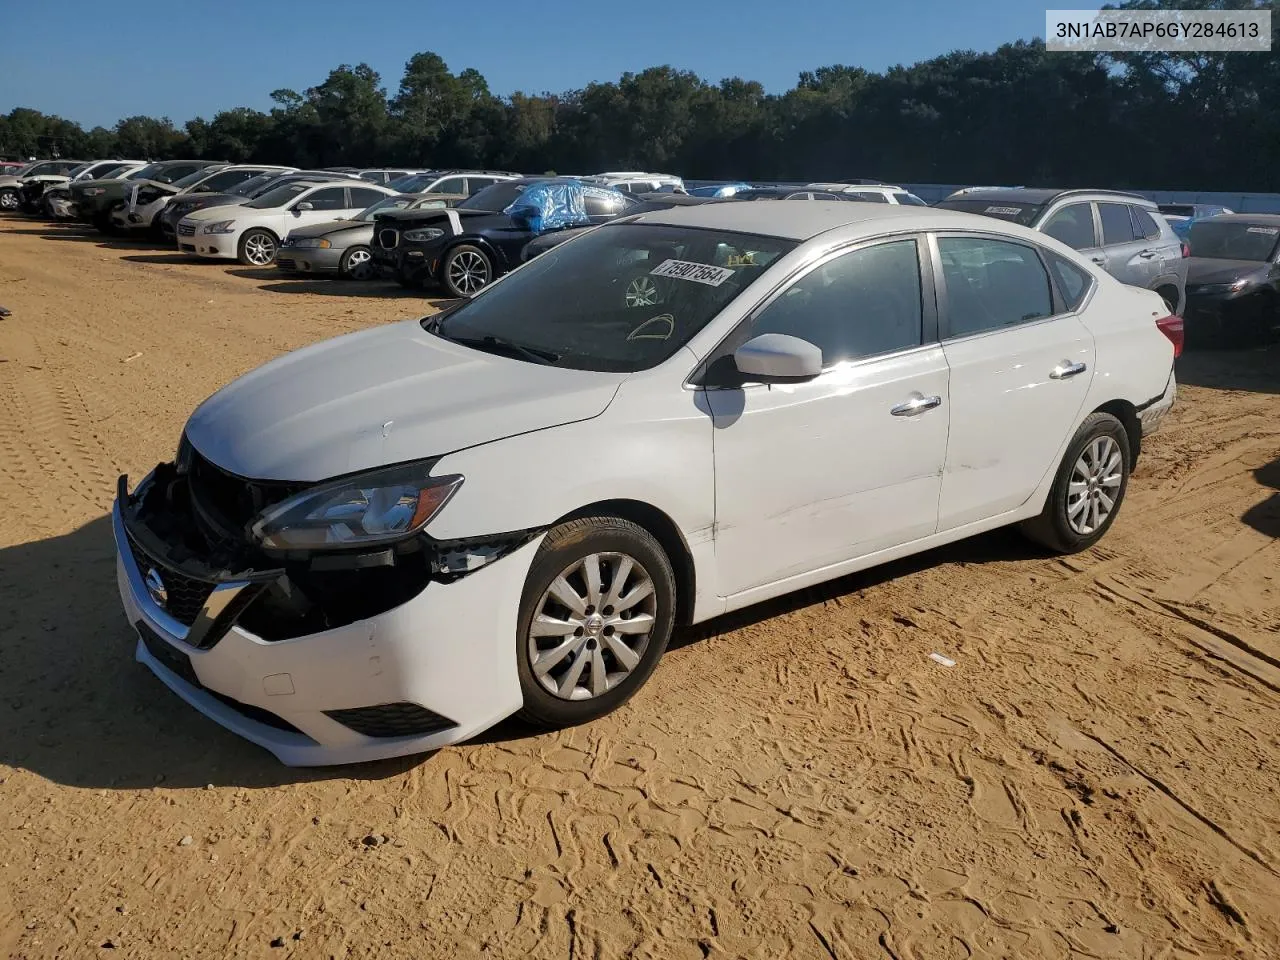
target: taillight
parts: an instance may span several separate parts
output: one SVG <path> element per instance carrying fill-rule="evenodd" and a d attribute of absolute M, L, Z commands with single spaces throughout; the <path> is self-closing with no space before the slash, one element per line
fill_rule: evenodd
<path fill-rule="evenodd" d="M 1183 353 L 1184 342 L 1184 322 L 1182 318 L 1174 315 L 1170 315 L 1156 321 L 1156 325 L 1165 336 L 1170 340 L 1174 347 L 1174 356 L 1176 360 Z"/>
<path fill-rule="evenodd" d="M 1181 243 L 1181 254 L 1182 258 L 1188 258 L 1191 256 L 1191 252 L 1189 244 L 1185 239 Z"/>

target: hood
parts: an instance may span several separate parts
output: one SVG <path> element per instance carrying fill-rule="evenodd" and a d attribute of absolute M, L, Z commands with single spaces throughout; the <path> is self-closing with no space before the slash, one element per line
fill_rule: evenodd
<path fill-rule="evenodd" d="M 228 201 L 225 203 L 203 206 L 188 213 L 183 219 L 202 220 L 227 219 L 227 213 L 223 208 L 232 201 Z M 285 207 L 275 208 L 251 208 L 246 211 L 247 214 L 260 214 L 281 213 L 285 212 Z M 248 201 L 244 198 L 236 198 L 241 201 L 234 205 L 243 207 Z"/>
<path fill-rule="evenodd" d="M 140 181 L 133 181 L 120 178 L 110 178 L 108 179 L 100 179 L 73 181 L 71 186 L 76 190 L 83 190 L 89 187 L 106 187 L 123 186 L 127 187 Z"/>
<path fill-rule="evenodd" d="M 367 230 L 371 237 L 374 224 L 370 222 L 359 222 L 348 220 L 341 220 L 309 225 L 288 230 L 289 239 L 326 237 L 347 231 Z"/>
<path fill-rule="evenodd" d="M 1187 260 L 1188 271 L 1186 284 L 1196 285 L 1232 282 L 1248 275 L 1264 273 L 1269 269 L 1265 262 L 1192 257 Z"/>
<path fill-rule="evenodd" d="M 626 374 L 580 371 L 540 365 L 476 351 L 426 333 L 415 319 L 328 340 L 285 355 L 232 382 L 196 408 L 186 426 L 187 437 L 200 454 L 223 469 L 253 479 L 312 482 L 395 463 L 436 456 L 510 436 L 599 416 L 608 406 Z"/>
<path fill-rule="evenodd" d="M 0 187 L 17 186 L 23 182 L 20 178 L 14 175 L 0 175 Z"/>
<path fill-rule="evenodd" d="M 204 209 L 208 207 L 231 205 L 241 205 L 248 202 L 249 198 L 233 194 L 189 193 L 175 198 L 175 204 L 198 204 L 197 209 Z"/>
<path fill-rule="evenodd" d="M 450 222 L 450 214 L 456 215 L 462 223 L 484 217 L 496 218 L 509 224 L 511 218 L 498 211 L 488 211 L 472 209 L 462 209 L 420 208 L 412 210 L 398 210 L 377 213 L 375 218 L 377 222 L 390 221 L 397 227 L 420 226 L 446 224 Z"/>

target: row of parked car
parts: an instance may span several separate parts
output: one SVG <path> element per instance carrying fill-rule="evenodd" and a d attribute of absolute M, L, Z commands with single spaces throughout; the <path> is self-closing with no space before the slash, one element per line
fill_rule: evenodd
<path fill-rule="evenodd" d="M 468 297 L 524 261 L 608 220 L 687 204 L 787 200 L 865 202 L 926 207 L 926 202 L 901 187 L 869 179 L 773 185 L 726 182 L 687 188 L 679 176 L 639 171 L 615 171 L 586 176 L 523 176 L 511 171 L 344 167 L 306 170 L 283 166 L 205 161 L 39 161 L 0 179 L 0 208 L 88 222 L 106 234 L 149 234 L 196 258 L 233 259 L 253 267 L 277 266 L 288 273 L 366 281 L 388 276 L 407 287 L 439 284 L 450 297 Z M 1280 307 L 1280 215 L 1238 215 L 1223 207 L 1159 205 L 1140 195 L 1108 190 L 1059 190 L 1018 187 L 973 187 L 951 194 L 936 206 L 1015 222 L 1052 236 L 1079 251 L 1122 281 L 1158 292 L 1175 315 L 1186 316 L 1192 335 L 1241 342 L 1274 336 Z"/>

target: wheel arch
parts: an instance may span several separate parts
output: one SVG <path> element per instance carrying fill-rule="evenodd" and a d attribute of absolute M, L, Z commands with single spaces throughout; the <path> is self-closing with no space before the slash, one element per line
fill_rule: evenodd
<path fill-rule="evenodd" d="M 1142 442 L 1142 426 L 1135 406 L 1127 400 L 1121 399 L 1113 399 L 1095 408 L 1089 415 L 1096 413 L 1107 413 L 1117 418 L 1124 427 L 1129 441 L 1131 457 L 1130 468 L 1136 466 L 1140 455 Z"/>
<path fill-rule="evenodd" d="M 555 520 L 549 527 L 590 516 L 612 516 L 632 522 L 643 528 L 659 542 L 671 562 L 677 585 L 676 621 L 677 625 L 688 625 L 692 619 L 696 581 L 695 564 L 686 539 L 678 526 L 667 513 L 649 503 L 633 499 L 611 499 L 590 503 L 569 512 Z"/>

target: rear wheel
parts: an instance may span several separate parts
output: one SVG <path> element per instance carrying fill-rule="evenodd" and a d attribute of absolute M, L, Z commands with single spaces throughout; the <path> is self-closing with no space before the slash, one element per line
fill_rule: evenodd
<path fill-rule="evenodd" d="M 346 251 L 340 261 L 339 270 L 340 274 L 343 278 L 360 281 L 374 279 L 376 272 L 369 247 L 362 245 L 352 247 Z"/>
<path fill-rule="evenodd" d="M 1078 429 L 1066 451 L 1041 515 L 1022 524 L 1022 531 L 1032 540 L 1058 553 L 1075 553 L 1089 548 L 1106 533 L 1118 513 L 1126 491 L 1132 456 L 1127 432 L 1121 422 L 1111 414 L 1099 412 L 1090 415 Z"/>
<path fill-rule="evenodd" d="M 676 589 L 672 564 L 654 537 L 636 524 L 615 517 L 603 516 L 574 520 L 555 527 L 547 535 L 533 561 L 521 599 L 516 646 L 518 673 L 524 701 L 521 717 L 540 726 L 557 727 L 583 723 L 613 711 L 631 697 L 649 677 L 668 644 L 674 624 Z"/>
<path fill-rule="evenodd" d="M 269 231 L 259 228 L 247 230 L 241 237 L 238 247 L 238 258 L 240 263 L 249 266 L 267 266 L 274 262 L 278 249 L 278 244 L 274 235 Z"/>

